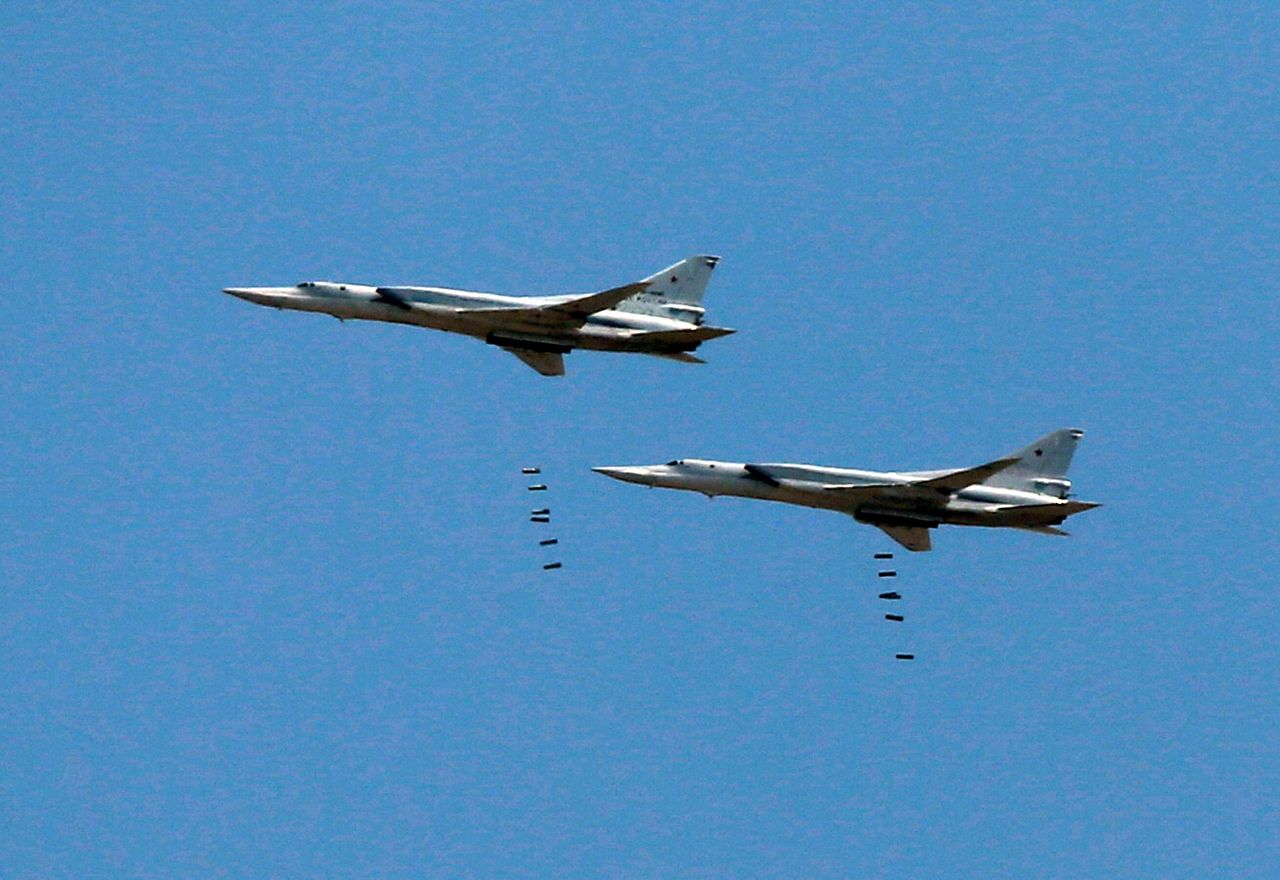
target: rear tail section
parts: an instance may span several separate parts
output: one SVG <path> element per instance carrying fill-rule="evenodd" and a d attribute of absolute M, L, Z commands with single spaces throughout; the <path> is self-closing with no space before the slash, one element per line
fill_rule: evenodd
<path fill-rule="evenodd" d="M 701 304 L 709 279 L 720 258 L 716 256 L 696 255 L 687 258 L 643 280 L 649 283 L 648 293 L 654 296 L 665 298 L 673 302 L 695 305 Z"/>
<path fill-rule="evenodd" d="M 702 323 L 704 312 L 702 301 L 709 279 L 720 258 L 708 255 L 694 255 L 643 280 L 649 285 L 644 291 L 618 304 L 615 308 L 621 311 L 670 318 L 696 324 Z"/>
<path fill-rule="evenodd" d="M 1071 481 L 1065 478 L 1077 445 L 1084 432 L 1078 429 L 1061 429 L 1045 436 L 1010 456 L 1017 459 L 1015 463 L 984 481 L 983 485 L 1037 492 L 1065 499 L 1071 490 Z"/>

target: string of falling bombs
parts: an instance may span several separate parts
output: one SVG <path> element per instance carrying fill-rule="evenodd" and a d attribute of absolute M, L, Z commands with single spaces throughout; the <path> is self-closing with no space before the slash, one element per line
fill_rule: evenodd
<path fill-rule="evenodd" d="M 896 591 L 886 591 L 879 594 L 880 600 L 893 601 L 901 600 L 901 594 Z M 896 578 L 897 574 L 895 570 L 885 569 L 877 572 L 877 578 Z M 884 616 L 885 620 L 895 622 L 903 622 L 906 618 L 902 615 L 887 612 Z M 878 561 L 893 560 L 893 554 L 888 552 L 879 552 L 874 554 L 874 559 Z M 906 661 L 914 660 L 914 653 L 897 653 L 895 659 Z"/>
<path fill-rule="evenodd" d="M 549 507 L 531 509 L 530 521 L 536 523 L 549 524 L 551 512 Z M 522 467 L 522 474 L 529 476 L 542 474 L 540 467 L 534 466 Z M 548 485 L 540 483 L 534 483 L 527 487 L 529 492 L 544 492 L 548 490 Z M 546 547 L 558 545 L 558 538 L 552 537 L 539 540 L 539 546 Z M 562 563 L 558 561 L 543 564 L 543 570 L 555 570 L 562 568 Z"/>

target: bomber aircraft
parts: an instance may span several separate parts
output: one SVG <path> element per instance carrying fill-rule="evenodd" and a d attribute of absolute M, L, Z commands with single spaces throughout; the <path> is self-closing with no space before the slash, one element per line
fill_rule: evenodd
<path fill-rule="evenodd" d="M 972 468 L 910 472 L 879 472 L 797 464 L 753 464 L 694 459 L 673 460 L 664 465 L 597 467 L 592 470 L 618 480 L 656 487 L 696 491 L 711 497 L 721 495 L 770 500 L 851 514 L 858 521 L 876 526 L 910 551 L 931 550 L 930 530 L 942 524 L 1013 528 L 1053 535 L 1067 535 L 1058 526 L 1069 516 L 1101 505 L 1069 498 L 1071 483 L 1065 476 L 1083 430 L 1061 429 L 1006 457 Z"/>
<path fill-rule="evenodd" d="M 253 303 L 283 309 L 326 313 L 341 319 L 371 320 L 408 324 L 472 336 L 507 350 L 544 376 L 564 375 L 563 354 L 578 349 L 642 353 L 688 363 L 705 363 L 692 354 L 703 342 L 735 332 L 729 329 L 703 325 L 703 296 L 711 274 L 720 257 L 697 254 L 642 280 L 597 293 L 533 297 L 519 297 L 439 287 L 394 286 L 380 287 L 324 281 L 306 281 L 291 287 L 225 288 L 223 292 Z"/>

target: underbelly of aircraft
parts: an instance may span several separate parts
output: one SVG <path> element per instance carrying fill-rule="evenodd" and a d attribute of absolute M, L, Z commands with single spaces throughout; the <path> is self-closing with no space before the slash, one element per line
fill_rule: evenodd
<path fill-rule="evenodd" d="M 417 306 L 408 308 L 389 302 L 363 300 L 300 299 L 283 307 L 326 313 L 345 320 L 364 320 L 403 324 L 471 336 L 499 345 L 536 350 L 565 352 L 575 349 L 622 352 L 674 352 L 693 351 L 703 341 L 696 327 L 672 323 L 672 330 L 644 332 L 637 329 L 588 323 L 580 327 L 558 328 L 515 322 L 497 322 L 491 317 L 467 317 L 465 311 Z"/>

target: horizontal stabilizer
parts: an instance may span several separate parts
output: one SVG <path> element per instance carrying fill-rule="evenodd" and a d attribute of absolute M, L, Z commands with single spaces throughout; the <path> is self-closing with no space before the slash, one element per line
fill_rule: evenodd
<path fill-rule="evenodd" d="M 644 290 L 648 285 L 643 282 L 637 282 L 597 293 L 538 307 L 482 308 L 461 310 L 466 317 L 488 317 L 554 326 L 572 327 L 581 325 L 590 315 L 612 308 L 622 301 Z"/>
<path fill-rule="evenodd" d="M 1026 526 L 1022 530 L 1051 535 L 1056 536 L 1068 537 L 1069 533 L 1062 529 L 1052 526 Z"/>
<path fill-rule="evenodd" d="M 990 462 L 976 467 L 954 471 L 939 477 L 919 481 L 911 484 L 915 487 L 933 489 L 944 494 L 957 492 L 969 486 L 984 482 L 992 476 L 1019 462 L 1019 457 L 1009 457 Z"/>
<path fill-rule="evenodd" d="M 709 340 L 733 334 L 735 330 L 723 328 L 705 326 L 687 330 L 673 330 L 644 332 L 632 337 L 648 344 L 679 346 L 686 345 L 697 345 Z"/>
<path fill-rule="evenodd" d="M 998 508 L 998 512 L 1003 513 L 1017 512 L 1028 513 L 1055 512 L 1065 515 L 1070 515 L 1103 506 L 1099 503 L 1069 500 L 1063 502 L 1028 505 L 1005 505 Z"/>
<path fill-rule="evenodd" d="M 1076 501 L 1065 501 L 1056 503 L 1025 505 L 1004 505 L 996 508 L 993 513 L 1000 525 L 1019 526 L 1031 526 L 1056 525 L 1069 516 L 1101 506 L 1099 503 Z"/>
<path fill-rule="evenodd" d="M 687 352 L 677 351 L 672 352 L 653 352 L 649 353 L 651 356 L 664 358 L 684 363 L 695 364 L 706 364 L 705 360 Z"/>

